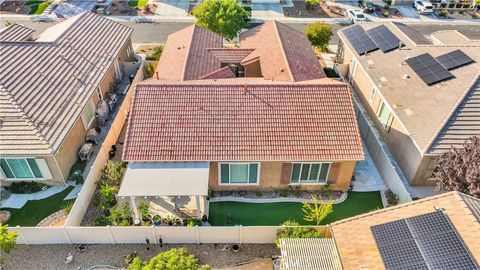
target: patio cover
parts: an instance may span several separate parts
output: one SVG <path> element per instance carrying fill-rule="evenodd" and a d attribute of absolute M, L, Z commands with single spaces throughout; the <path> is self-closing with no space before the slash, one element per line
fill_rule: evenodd
<path fill-rule="evenodd" d="M 181 196 L 208 195 L 208 188 L 209 166 L 208 162 L 175 162 L 171 163 L 153 162 L 147 163 L 130 163 L 127 168 L 126 172 L 119 191 L 118 196 L 124 197 L 129 196 Z"/>
<path fill-rule="evenodd" d="M 333 238 L 286 238 L 280 239 L 281 259 L 281 270 L 341 270 L 342 268 L 340 258 L 337 251 L 335 242 Z"/>

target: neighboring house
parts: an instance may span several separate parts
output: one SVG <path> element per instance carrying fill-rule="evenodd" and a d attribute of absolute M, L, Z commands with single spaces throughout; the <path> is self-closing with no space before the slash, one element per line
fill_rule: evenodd
<path fill-rule="evenodd" d="M 317 191 L 327 184 L 334 190 L 348 191 L 356 161 L 364 158 L 350 90 L 346 84 L 326 77 L 305 35 L 295 29 L 274 21 L 269 22 L 240 34 L 240 48 L 223 48 L 223 40 L 219 35 L 197 26 L 191 26 L 169 36 L 154 77 L 137 85 L 127 130 L 123 159 L 129 163 L 119 194 L 120 197 L 163 196 L 176 196 L 167 200 L 173 208 L 177 208 L 182 197 L 195 195 L 196 215 L 204 214 L 205 198 L 209 190 L 271 190 L 295 187 Z"/>
<path fill-rule="evenodd" d="M 412 185 L 434 185 L 433 173 L 437 158 L 452 147 L 460 147 L 469 137 L 480 134 L 480 102 L 478 101 L 480 93 L 480 41 L 470 39 L 456 31 L 436 31 L 428 38 L 407 25 L 399 23 L 374 23 L 342 29 L 339 33 L 340 41 L 337 57 L 339 68 L 352 85 L 361 102 L 367 110 L 377 127 L 381 136 L 393 154 L 406 177 Z"/>
<path fill-rule="evenodd" d="M 463 270 L 480 269 L 480 247 L 479 243 L 480 235 L 480 199 L 457 192 L 446 193 L 364 214 L 336 222 L 331 224 L 331 228 L 342 263 L 344 269 L 450 269 Z"/>
<path fill-rule="evenodd" d="M 112 82 L 123 79 L 123 62 L 133 56 L 130 37 L 132 29 L 92 13 L 85 12 L 49 28 L 37 37 L 32 36 L 34 31 L 23 26 L 15 24 L 0 31 L 0 52 L 1 58 L 0 79 L 0 177 L 2 184 L 8 184 L 14 181 L 40 181 L 47 184 L 64 184 L 68 178 L 71 167 L 77 160 L 77 152 L 85 140 L 86 131 L 94 125 L 96 105 L 109 89 Z"/>

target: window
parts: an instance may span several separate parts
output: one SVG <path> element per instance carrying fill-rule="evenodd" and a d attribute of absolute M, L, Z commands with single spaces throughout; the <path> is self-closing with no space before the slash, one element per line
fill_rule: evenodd
<path fill-rule="evenodd" d="M 327 182 L 328 173 L 330 168 L 330 163 L 294 163 L 292 170 L 291 183 L 295 184 L 298 183 L 315 183 L 326 184 Z"/>
<path fill-rule="evenodd" d="M 384 127 L 387 127 L 388 123 L 388 121 L 392 112 L 391 111 L 389 107 L 383 102 L 382 103 L 379 112 L 379 114 L 378 114 L 380 122 L 382 123 Z"/>
<path fill-rule="evenodd" d="M 86 129 L 88 129 L 90 126 L 92 122 L 95 115 L 95 111 L 91 101 L 89 101 L 85 107 L 82 112 L 82 116 L 81 116 Z"/>
<path fill-rule="evenodd" d="M 7 179 L 12 180 L 27 180 L 44 179 L 44 176 L 40 167 L 36 160 L 32 158 L 28 158 L 24 159 L 0 159 L 0 167 L 3 174 Z M 43 162 L 39 165 L 43 166 L 44 161 Z"/>
<path fill-rule="evenodd" d="M 375 99 L 377 91 L 375 87 L 373 87 L 369 96 L 369 100 L 371 104 Z"/>
<path fill-rule="evenodd" d="M 220 184 L 258 184 L 259 167 L 259 163 L 220 163 Z"/>

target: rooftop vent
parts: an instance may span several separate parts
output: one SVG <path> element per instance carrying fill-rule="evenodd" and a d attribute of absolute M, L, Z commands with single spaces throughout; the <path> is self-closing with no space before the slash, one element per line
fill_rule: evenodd
<path fill-rule="evenodd" d="M 405 74 L 401 77 L 405 80 L 405 79 L 409 79 L 410 77 L 410 75 L 406 74 Z"/>
<path fill-rule="evenodd" d="M 375 67 L 375 64 L 373 60 L 369 59 L 370 60 L 367 60 L 368 65 L 368 69 L 371 69 Z"/>
<path fill-rule="evenodd" d="M 382 76 L 381 78 L 380 76 L 381 86 L 382 86 L 386 85 L 387 81 L 388 81 L 386 77 Z"/>

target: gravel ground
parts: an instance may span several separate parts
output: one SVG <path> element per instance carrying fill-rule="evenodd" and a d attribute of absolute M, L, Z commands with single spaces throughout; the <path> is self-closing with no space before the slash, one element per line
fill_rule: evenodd
<path fill-rule="evenodd" d="M 146 245 L 142 244 L 120 244 L 116 245 L 88 245 L 88 250 L 81 254 L 77 249 L 75 245 L 18 245 L 16 250 L 8 255 L 2 255 L 6 258 L 5 270 L 24 269 L 46 270 L 67 269 L 84 269 L 96 265 L 109 265 L 119 267 L 125 267 L 124 256 L 136 250 L 142 259 L 148 259 L 163 251 L 173 248 L 178 248 L 183 247 L 195 254 L 201 264 L 208 264 L 216 267 L 233 265 L 244 262 L 250 261 L 257 258 L 268 257 L 272 255 L 277 255 L 281 254 L 274 244 L 241 244 L 239 253 L 234 253 L 230 251 L 222 251 L 226 244 L 202 244 L 198 245 L 194 244 L 166 244 L 161 247 L 158 245 L 150 245 L 150 250 L 146 250 Z M 70 251 L 74 257 L 74 263 L 67 265 L 63 264 L 63 260 Z"/>
<path fill-rule="evenodd" d="M 281 190 L 257 191 L 250 190 L 232 191 L 215 191 L 213 197 L 227 197 L 229 196 L 246 198 L 261 199 L 289 198 L 310 199 L 314 193 L 320 199 L 324 198 L 330 200 L 336 200 L 340 198 L 343 192 L 335 191 L 331 191 L 327 192 L 323 191 L 304 191 L 292 189 L 286 189 L 283 192 L 287 193 L 283 195 Z"/>

